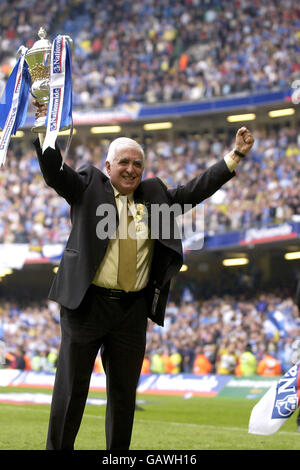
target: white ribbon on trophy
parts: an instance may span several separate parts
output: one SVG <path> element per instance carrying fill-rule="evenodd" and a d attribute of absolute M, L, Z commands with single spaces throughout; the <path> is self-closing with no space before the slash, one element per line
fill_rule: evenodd
<path fill-rule="evenodd" d="M 43 144 L 43 153 L 48 147 L 55 148 L 55 144 L 61 123 L 64 99 L 66 72 L 67 41 L 65 36 L 58 36 L 54 41 L 52 47 L 51 56 L 50 79 L 50 98 L 47 116 L 47 126 L 46 135 Z"/>

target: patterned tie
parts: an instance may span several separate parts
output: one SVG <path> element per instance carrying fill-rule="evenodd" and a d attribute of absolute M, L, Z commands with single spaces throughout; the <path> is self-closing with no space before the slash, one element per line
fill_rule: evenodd
<path fill-rule="evenodd" d="M 120 216 L 119 239 L 119 256 L 118 279 L 118 283 L 122 289 L 123 289 L 127 292 L 131 290 L 134 286 L 136 281 L 137 247 L 136 239 L 132 238 L 128 232 L 129 224 L 134 220 L 132 214 L 128 215 L 128 211 L 127 198 L 123 198 L 127 200 L 123 205 Z"/>

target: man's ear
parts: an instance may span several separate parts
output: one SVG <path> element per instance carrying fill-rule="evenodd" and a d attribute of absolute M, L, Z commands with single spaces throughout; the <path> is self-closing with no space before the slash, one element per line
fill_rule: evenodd
<path fill-rule="evenodd" d="M 110 162 L 109 161 L 105 161 L 105 166 L 108 174 L 110 177 Z"/>

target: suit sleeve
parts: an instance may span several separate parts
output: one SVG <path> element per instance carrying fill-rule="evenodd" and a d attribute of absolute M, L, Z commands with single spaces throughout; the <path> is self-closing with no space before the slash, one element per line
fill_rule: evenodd
<path fill-rule="evenodd" d="M 48 147 L 43 154 L 40 144 L 39 139 L 37 139 L 33 142 L 36 149 L 38 159 L 42 174 L 47 185 L 51 187 L 70 204 L 76 201 L 80 196 L 84 190 L 87 184 L 86 178 L 81 174 L 71 168 L 71 167 L 64 163 L 62 168 L 62 158 L 60 150 L 58 146 L 54 149 Z"/>
<path fill-rule="evenodd" d="M 186 184 L 173 189 L 168 190 L 169 197 L 172 204 L 177 203 L 181 204 L 182 206 L 187 205 L 195 206 L 212 195 L 234 176 L 236 175 L 235 171 L 230 172 L 223 158 L 218 162 L 206 170 L 203 174 L 196 177 Z"/>

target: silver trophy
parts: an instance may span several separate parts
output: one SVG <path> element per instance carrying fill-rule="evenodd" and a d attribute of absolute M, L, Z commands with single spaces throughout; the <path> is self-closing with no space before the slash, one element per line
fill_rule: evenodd
<path fill-rule="evenodd" d="M 47 35 L 45 29 L 41 27 L 38 32 L 38 35 L 40 39 L 33 44 L 32 48 L 27 51 L 25 58 L 29 68 L 29 72 L 31 79 L 31 92 L 34 98 L 42 105 L 49 104 L 50 88 L 50 71 L 51 57 L 52 43 L 46 37 Z M 46 122 L 46 115 L 37 117 L 31 130 L 36 133 L 45 133 L 46 129 L 45 120 Z M 73 42 L 69 36 L 65 36 L 72 48 Z M 19 56 L 25 46 L 21 46 L 18 51 L 17 55 Z M 62 130 L 66 130 L 70 128 L 69 125 Z"/>

